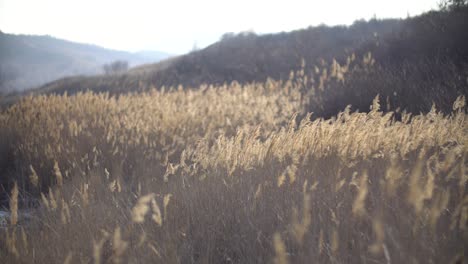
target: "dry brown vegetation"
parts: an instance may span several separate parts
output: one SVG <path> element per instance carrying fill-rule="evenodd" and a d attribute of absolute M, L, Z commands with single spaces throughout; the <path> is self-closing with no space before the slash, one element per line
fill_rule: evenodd
<path fill-rule="evenodd" d="M 5 263 L 304 263 L 463 263 L 468 235 L 468 129 L 464 96 L 455 100 L 451 115 L 444 115 L 434 107 L 429 113 L 412 116 L 400 111 L 398 120 L 392 111 L 381 111 L 379 97 L 375 98 L 368 113 L 351 112 L 349 107 L 331 119 L 315 118 L 305 110 L 312 104 L 324 103 L 312 93 L 325 89 L 331 81 L 346 82 L 353 59 L 344 65 L 333 64 L 326 70 L 319 68 L 313 78 L 301 71 L 293 73 L 288 81 L 272 81 L 243 85 L 235 83 L 221 87 L 201 87 L 197 90 L 173 89 L 114 97 L 108 94 L 80 93 L 72 96 L 46 95 L 25 98 L 0 114 L 0 146 L 2 153 L 2 185 L 8 193 L 12 216 L 8 226 L 0 230 L 0 260 Z M 22 217 L 22 208 L 32 199 L 38 199 L 31 218 Z M 373 64 L 371 55 L 366 55 L 360 70 Z"/>

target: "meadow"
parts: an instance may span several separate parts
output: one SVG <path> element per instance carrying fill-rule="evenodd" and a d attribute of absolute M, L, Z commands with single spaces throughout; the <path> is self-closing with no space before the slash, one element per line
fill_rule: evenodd
<path fill-rule="evenodd" d="M 236 82 L 217 86 L 203 85 L 197 89 L 171 88 L 152 89 L 147 92 L 112 95 L 105 93 L 82 92 L 72 95 L 37 95 L 24 98 L 0 112 L 0 181 L 10 214 L 7 225 L 0 229 L 0 263 L 352 263 L 464 263 L 468 233 L 468 131 L 466 99 L 463 95 L 453 101 L 451 112 L 440 112 L 435 104 L 430 111 L 413 114 L 400 109 L 392 109 L 387 98 L 375 94 L 366 111 L 357 112 L 350 105 L 331 117 L 317 116 L 308 110 L 327 108 L 321 95 L 335 83 L 345 84 L 357 71 L 366 71 L 375 65 L 370 53 L 362 58 L 349 57 L 343 65 L 336 62 L 314 68 L 309 72 L 302 69 L 291 73 L 289 80 L 240 84 Z"/>

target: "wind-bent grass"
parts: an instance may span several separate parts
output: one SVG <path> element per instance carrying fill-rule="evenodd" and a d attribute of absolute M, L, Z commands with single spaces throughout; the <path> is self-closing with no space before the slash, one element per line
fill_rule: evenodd
<path fill-rule="evenodd" d="M 224 87 L 203 87 L 199 90 L 171 90 L 111 97 L 106 94 L 85 93 L 72 96 L 40 96 L 27 98 L 0 114 L 1 137 L 9 139 L 7 153 L 16 161 L 3 185 L 12 187 L 11 211 L 18 212 L 18 219 L 12 217 L 10 225 L 0 231 L 0 259 L 6 263 L 47 263 L 54 262 L 77 263 L 261 263 L 265 262 L 288 263 L 318 262 L 323 263 L 407 263 L 436 263 L 462 260 L 467 239 L 468 199 L 467 179 L 468 131 L 464 96 L 454 103 L 454 112 L 447 117 L 434 108 L 430 113 L 413 116 L 404 114 L 396 120 L 393 112 L 381 112 L 378 97 L 374 100 L 369 113 L 351 113 L 348 108 L 330 120 L 316 119 L 302 112 L 305 106 L 303 75 L 295 73 L 295 80 L 241 86 L 235 83 Z M 17 208 L 25 194 L 41 200 L 31 219 L 23 219 Z M 346 71 L 334 65 L 333 78 L 345 78 Z"/>

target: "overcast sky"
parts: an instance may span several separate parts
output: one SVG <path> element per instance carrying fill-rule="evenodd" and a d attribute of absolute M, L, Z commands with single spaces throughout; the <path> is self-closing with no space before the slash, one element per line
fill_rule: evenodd
<path fill-rule="evenodd" d="M 130 51 L 147 50 L 157 50 L 177 54 L 181 54 L 190 51 L 195 44 L 202 48 L 218 40 L 223 33 L 252 30 L 258 33 L 289 31 L 323 23 L 328 25 L 349 24 L 358 19 L 368 19 L 376 15 L 377 18 L 392 18 L 412 16 L 437 8 L 438 0 L 343 0 L 339 1 L 323 0 L 289 0 L 285 1 L 265 0 L 258 1 L 252 0 L 195 0 L 191 1 L 171 0 L 162 1 L 138 0 L 0 0 L 0 30 L 7 33 L 48 35 L 73 41 L 100 45 L 107 48 Z"/>

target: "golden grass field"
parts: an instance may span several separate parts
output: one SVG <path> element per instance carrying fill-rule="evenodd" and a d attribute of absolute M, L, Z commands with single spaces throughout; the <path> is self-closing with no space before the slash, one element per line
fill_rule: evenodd
<path fill-rule="evenodd" d="M 316 69 L 316 81 L 309 80 L 303 72 L 292 73 L 289 80 L 242 85 L 235 83 L 219 87 L 203 86 L 196 90 L 170 89 L 115 96 L 87 92 L 74 95 L 40 95 L 25 98 L 0 113 L 0 145 L 15 162 L 15 171 L 7 170 L 11 216 L 8 225 L 0 230 L 0 263 L 464 263 L 468 236 L 468 127 L 464 97 L 457 98 L 450 115 L 441 114 L 435 107 L 428 113 L 413 115 L 402 112 L 398 119 L 392 111 L 381 111 L 377 96 L 367 113 L 352 112 L 347 108 L 333 118 L 325 120 L 305 112 L 307 104 L 321 102 L 317 99 L 304 99 L 304 86 L 310 87 L 307 98 L 312 98 L 314 89 L 326 89 L 328 79 L 345 82 L 351 58 L 343 67 L 335 63 L 327 70 Z M 22 217 L 21 205 L 25 199 L 38 200 L 29 218 Z M 374 64 L 369 54 L 363 61 L 364 66 Z"/>

